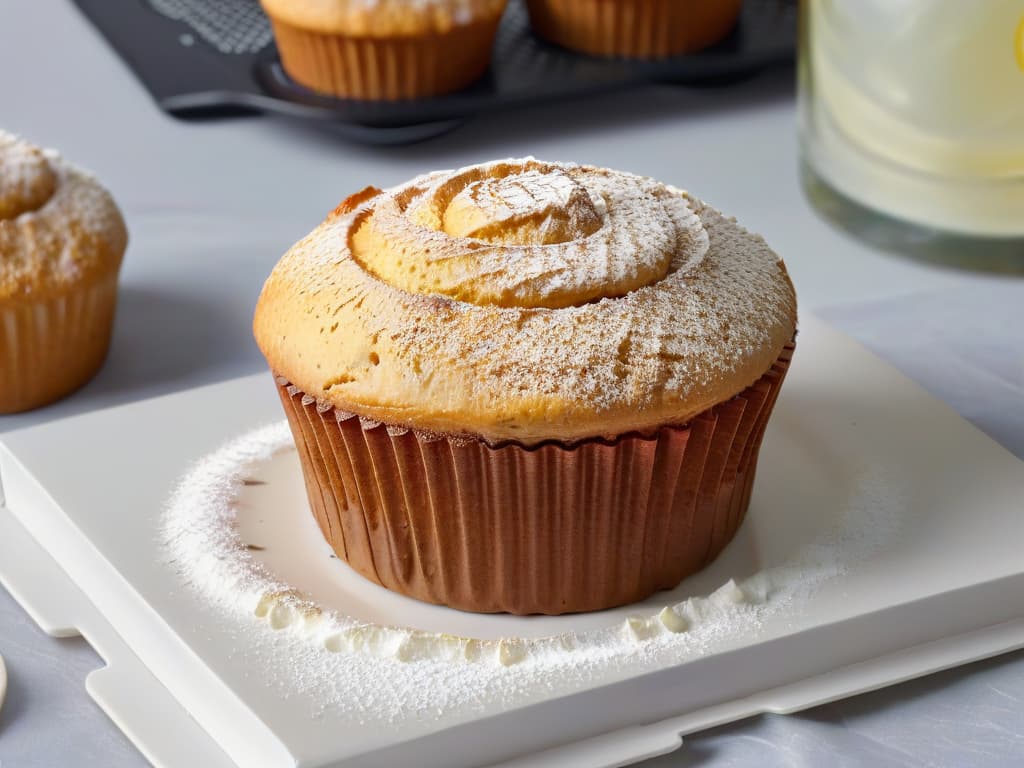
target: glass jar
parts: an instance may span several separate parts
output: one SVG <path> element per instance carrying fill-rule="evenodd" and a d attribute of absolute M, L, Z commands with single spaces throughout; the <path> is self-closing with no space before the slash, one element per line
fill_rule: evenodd
<path fill-rule="evenodd" d="M 965 265 L 1018 271 L 1024 267 L 1024 0 L 801 0 L 800 63 L 800 127 L 805 190 L 815 206 L 838 224 L 884 247 Z"/>

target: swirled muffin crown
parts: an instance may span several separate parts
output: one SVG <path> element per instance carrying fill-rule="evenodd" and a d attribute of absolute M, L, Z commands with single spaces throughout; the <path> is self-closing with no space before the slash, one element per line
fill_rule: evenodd
<path fill-rule="evenodd" d="M 783 264 L 761 239 L 684 192 L 650 179 L 611 170 L 525 159 L 504 161 L 426 175 L 391 190 L 368 189 L 346 200 L 315 230 L 283 256 L 264 287 L 255 315 L 255 336 L 273 371 L 324 404 L 395 426 L 502 442 L 572 441 L 678 424 L 742 391 L 766 371 L 795 332 L 795 295 Z"/>
<path fill-rule="evenodd" d="M 16 300 L 20 297 L 40 298 L 58 294 L 88 275 L 105 273 L 118 267 L 125 249 L 127 234 L 121 214 L 109 194 L 91 177 L 62 160 L 56 153 L 41 149 L 0 130 L 0 299 Z"/>

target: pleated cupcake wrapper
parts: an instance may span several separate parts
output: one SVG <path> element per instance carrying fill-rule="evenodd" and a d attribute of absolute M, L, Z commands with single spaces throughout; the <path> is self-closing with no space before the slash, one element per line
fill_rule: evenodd
<path fill-rule="evenodd" d="M 669 588 L 710 562 L 733 537 L 747 510 L 760 442 L 794 348 L 788 345 L 770 371 L 740 395 L 701 414 L 685 427 L 665 427 L 650 437 L 632 433 L 610 441 L 593 439 L 567 446 L 552 443 L 530 448 L 513 443 L 493 448 L 482 442 L 434 436 L 365 420 L 321 404 L 278 377 L 278 389 L 295 437 L 313 515 L 334 551 L 365 577 L 399 593 L 469 611 L 552 614 L 602 609 L 638 601 L 663 588 Z"/>
<path fill-rule="evenodd" d="M 735 26 L 742 0 L 527 0 L 531 24 L 540 36 L 570 49 L 595 55 L 647 59 L 661 58 L 696 51 L 711 45 L 724 37 Z"/>
<path fill-rule="evenodd" d="M 0 413 L 12 413 L 44 405 L 69 393 L 88 381 L 101 365 L 108 351 L 116 301 L 117 277 L 116 272 L 91 285 L 77 288 L 65 295 L 45 300 L 0 304 Z"/>
<path fill-rule="evenodd" d="M 296 82 L 318 92 L 341 97 L 371 100 L 392 100 L 418 98 L 451 92 L 465 87 L 481 77 L 488 65 L 498 22 L 496 18 L 453 28 L 443 33 L 396 37 L 355 37 L 315 32 L 272 19 L 272 26 L 284 69 Z"/>

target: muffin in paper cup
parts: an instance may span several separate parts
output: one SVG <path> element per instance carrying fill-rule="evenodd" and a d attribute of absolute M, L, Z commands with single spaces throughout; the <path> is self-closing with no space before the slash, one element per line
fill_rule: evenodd
<path fill-rule="evenodd" d="M 271 369 L 296 442 L 312 512 L 335 553 L 368 579 L 418 599 L 470 611 L 554 614 L 602 609 L 638 601 L 706 566 L 734 536 L 748 507 L 761 439 L 795 347 L 795 295 L 783 264 L 762 240 L 686 193 L 656 181 L 606 169 L 527 160 L 502 161 L 427 175 L 385 192 L 371 187 L 349 199 L 285 255 L 266 283 L 257 307 L 254 332 Z"/>
<path fill-rule="evenodd" d="M 728 35 L 736 24 L 743 0 L 527 0 L 532 28 L 540 37 L 569 49 L 597 56 L 642 59 L 657 59 L 699 51 L 718 42 Z"/>
<path fill-rule="evenodd" d="M 489 66 L 491 50 L 506 0 L 426 0 L 413 4 L 395 0 L 321 0 L 299 3 L 288 0 L 261 0 L 268 15 L 284 71 L 299 84 L 326 95 L 365 100 L 392 100 L 422 98 L 461 90 L 480 78 Z"/>
<path fill-rule="evenodd" d="M 112 198 L 92 177 L 63 160 L 56 152 L 41 149 L 0 130 L 0 414 L 24 411 L 48 404 L 79 388 L 95 374 L 107 355 L 116 305 L 118 275 L 127 240 L 124 222 Z"/>

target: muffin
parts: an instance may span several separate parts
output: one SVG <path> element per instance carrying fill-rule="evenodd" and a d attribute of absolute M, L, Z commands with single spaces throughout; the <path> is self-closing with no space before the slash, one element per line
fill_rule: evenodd
<path fill-rule="evenodd" d="M 526 159 L 501 161 L 422 176 L 386 192 L 370 187 L 346 200 L 277 263 L 258 300 L 253 331 L 273 374 L 296 441 L 312 512 L 335 553 L 367 578 L 405 595 L 470 611 L 557 614 L 629 604 L 676 584 L 711 561 L 734 535 L 747 509 L 761 437 L 787 368 L 795 332 L 795 295 L 784 265 L 762 240 L 687 193 L 647 178 L 599 168 Z"/>
<path fill-rule="evenodd" d="M 596 56 L 655 59 L 699 51 L 721 40 L 734 28 L 743 0 L 527 0 L 532 27 L 540 37 L 567 48 Z"/>
<path fill-rule="evenodd" d="M 481 77 L 489 65 L 491 50 L 506 0 L 301 0 L 260 0 L 272 26 L 283 68 L 293 80 L 315 91 L 332 96 L 369 100 L 389 100 L 419 98 L 460 90 Z"/>
<path fill-rule="evenodd" d="M 108 351 L 116 302 L 118 275 L 127 240 L 124 220 L 110 195 L 90 176 L 59 157 L 0 130 L 0 329 L 4 329 L 0 349 L 0 413 L 11 413 L 39 407 L 67 395 L 88 381 L 101 365 Z"/>

